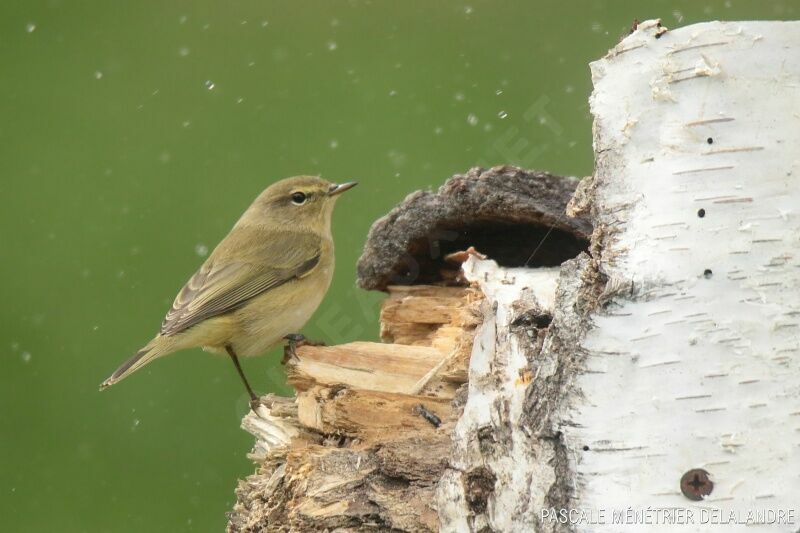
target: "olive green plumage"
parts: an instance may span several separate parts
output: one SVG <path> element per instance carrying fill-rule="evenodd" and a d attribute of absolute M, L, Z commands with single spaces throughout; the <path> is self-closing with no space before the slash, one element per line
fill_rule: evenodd
<path fill-rule="evenodd" d="M 284 336 L 298 332 L 317 308 L 329 286 L 334 270 L 334 256 L 331 232 L 331 216 L 338 194 L 356 185 L 352 183 L 337 185 L 314 176 L 298 176 L 277 182 L 261 193 L 178 294 L 157 335 L 102 383 L 101 389 L 115 384 L 154 359 L 182 349 L 200 347 L 212 352 L 229 353 L 239 368 L 236 356 L 257 356 L 281 342 Z"/>

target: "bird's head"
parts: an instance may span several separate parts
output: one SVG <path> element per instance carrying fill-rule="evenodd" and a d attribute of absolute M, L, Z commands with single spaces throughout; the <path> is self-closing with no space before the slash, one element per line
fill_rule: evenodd
<path fill-rule="evenodd" d="M 271 185 L 259 195 L 240 220 L 238 224 L 281 224 L 290 229 L 304 227 L 320 231 L 329 231 L 332 212 L 335 203 L 341 193 L 355 186 L 356 182 L 336 184 L 315 176 L 297 176 L 284 179 Z"/>

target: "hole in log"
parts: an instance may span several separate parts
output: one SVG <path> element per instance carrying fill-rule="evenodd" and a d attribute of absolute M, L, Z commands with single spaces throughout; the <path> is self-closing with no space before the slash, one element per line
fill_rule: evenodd
<path fill-rule="evenodd" d="M 703 273 L 704 277 L 707 278 L 707 279 L 712 277 L 713 273 L 711 269 L 705 269 Z"/>
<path fill-rule="evenodd" d="M 706 213 L 705 209 L 702 209 L 702 208 L 698 210 L 697 215 L 700 219 L 701 218 L 705 217 Z"/>
<path fill-rule="evenodd" d="M 423 284 L 454 280 L 461 266 L 444 261 L 444 257 L 450 253 L 465 250 L 471 246 L 503 267 L 541 267 L 556 266 L 588 249 L 588 241 L 569 232 L 541 225 L 516 224 L 488 221 L 475 223 L 459 229 L 439 228 L 426 238 L 413 241 L 408 249 L 408 255 L 401 265 L 402 270 L 396 274 L 392 282 L 396 284 Z"/>

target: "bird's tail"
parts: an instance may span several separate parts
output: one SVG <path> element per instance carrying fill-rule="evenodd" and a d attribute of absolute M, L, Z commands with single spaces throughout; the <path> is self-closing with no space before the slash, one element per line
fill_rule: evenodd
<path fill-rule="evenodd" d="M 122 364 L 110 377 L 103 381 L 100 387 L 101 391 L 115 384 L 157 358 L 175 351 L 173 338 L 160 335 L 156 337 L 129 359 Z"/>

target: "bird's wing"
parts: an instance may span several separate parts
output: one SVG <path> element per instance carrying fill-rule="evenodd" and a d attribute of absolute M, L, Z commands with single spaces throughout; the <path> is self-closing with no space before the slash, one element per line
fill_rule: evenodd
<path fill-rule="evenodd" d="M 231 249 L 246 239 L 233 239 L 222 243 L 182 289 L 177 296 L 161 327 L 161 334 L 167 336 L 175 335 L 206 319 L 236 310 L 253 298 L 284 283 L 307 274 L 319 263 L 321 251 L 321 241 L 318 236 L 304 233 L 286 231 L 255 237 L 268 240 L 266 244 L 255 250 L 233 254 L 219 252 L 224 248 Z M 238 259 L 224 259 L 232 255 Z"/>

